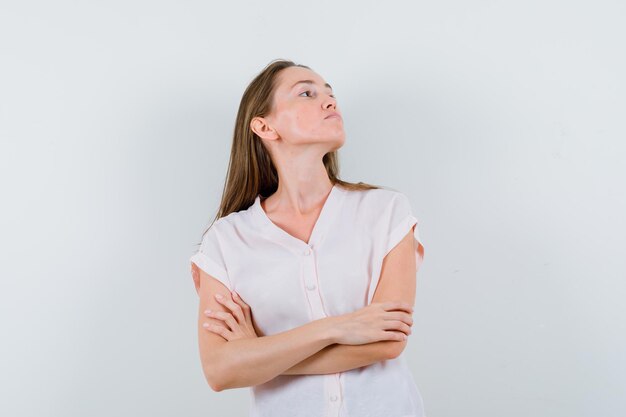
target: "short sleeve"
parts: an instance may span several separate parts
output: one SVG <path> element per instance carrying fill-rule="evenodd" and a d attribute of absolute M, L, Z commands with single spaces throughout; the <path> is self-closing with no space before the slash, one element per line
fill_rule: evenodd
<path fill-rule="evenodd" d="M 215 222 L 204 235 L 198 251 L 190 258 L 190 262 L 221 282 L 231 291 L 232 288 L 225 263 L 221 246 L 218 237 L 218 233 Z M 196 291 L 199 292 L 200 284 L 200 277 L 198 272 L 191 264 L 191 271 Z"/>
<path fill-rule="evenodd" d="M 418 224 L 418 220 L 413 213 L 409 199 L 403 193 L 395 191 L 390 200 L 385 206 L 377 220 L 374 239 L 375 252 L 373 274 L 370 283 L 368 295 L 368 304 L 370 304 L 377 286 L 382 270 L 382 264 L 385 257 L 406 235 L 414 226 L 413 235 L 418 243 L 416 246 L 416 269 L 418 271 L 423 261 L 423 245 L 419 235 Z"/>
<path fill-rule="evenodd" d="M 417 223 L 418 219 L 414 215 L 409 200 L 403 193 L 395 192 L 391 200 L 383 214 L 380 220 L 379 236 L 380 242 L 383 246 L 383 257 L 387 255 L 406 235 L 413 226 L 415 226 L 413 234 L 416 240 L 421 244 Z"/>

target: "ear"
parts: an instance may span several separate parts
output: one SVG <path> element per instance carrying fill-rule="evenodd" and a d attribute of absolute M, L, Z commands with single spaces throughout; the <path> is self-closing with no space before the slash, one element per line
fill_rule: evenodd
<path fill-rule="evenodd" d="M 268 140 L 273 140 L 278 138 L 278 135 L 275 130 L 271 127 L 266 119 L 262 117 L 254 117 L 250 123 L 250 127 L 253 132 L 257 134 L 260 138 Z"/>

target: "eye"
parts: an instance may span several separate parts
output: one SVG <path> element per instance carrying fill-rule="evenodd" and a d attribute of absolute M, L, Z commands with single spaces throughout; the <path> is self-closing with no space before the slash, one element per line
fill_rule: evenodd
<path fill-rule="evenodd" d="M 299 96 L 300 96 L 305 93 L 310 93 L 313 91 L 311 90 L 306 90 L 299 94 Z M 335 99 L 336 99 L 335 95 L 331 95 L 333 94 L 329 95 L 334 98 Z"/>

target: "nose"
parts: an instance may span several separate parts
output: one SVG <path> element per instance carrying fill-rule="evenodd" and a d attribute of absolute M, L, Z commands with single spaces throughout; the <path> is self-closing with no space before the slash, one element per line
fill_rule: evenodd
<path fill-rule="evenodd" d="M 325 109 L 331 108 L 336 109 L 336 99 L 330 96 L 328 96 L 323 105 Z"/>

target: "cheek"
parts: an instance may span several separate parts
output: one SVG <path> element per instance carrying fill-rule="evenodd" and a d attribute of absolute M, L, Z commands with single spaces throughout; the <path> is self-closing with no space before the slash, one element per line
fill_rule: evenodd
<path fill-rule="evenodd" d="M 285 132 L 291 133 L 297 136 L 309 134 L 312 129 L 316 129 L 318 123 L 313 116 L 309 115 L 304 111 L 293 110 L 284 113 L 279 121 Z"/>

